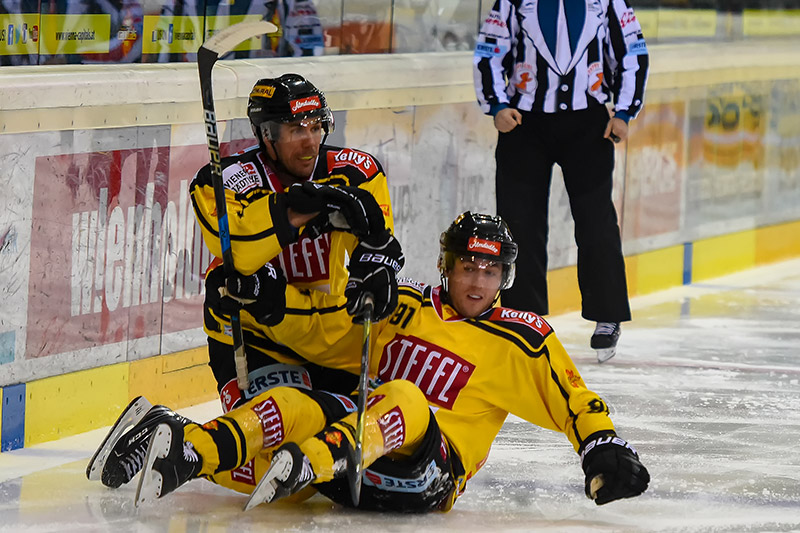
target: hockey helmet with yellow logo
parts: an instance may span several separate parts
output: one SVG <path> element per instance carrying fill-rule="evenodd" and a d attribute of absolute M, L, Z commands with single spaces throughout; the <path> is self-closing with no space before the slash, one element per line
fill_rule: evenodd
<path fill-rule="evenodd" d="M 334 126 L 333 116 L 323 93 L 302 76 L 295 74 L 285 74 L 277 78 L 267 78 L 257 81 L 250 93 L 248 102 L 247 113 L 254 133 L 262 142 L 278 140 L 280 133 L 280 124 L 295 122 L 307 127 L 319 124 L 326 135 L 333 132 Z"/>
<path fill-rule="evenodd" d="M 505 221 L 498 216 L 494 216 L 466 211 L 457 217 L 447 230 L 440 235 L 440 253 L 438 261 L 438 267 L 444 281 L 448 272 L 452 269 L 457 258 L 483 259 L 502 265 L 503 271 L 500 291 L 512 287 L 515 276 L 515 262 L 518 252 L 518 248 Z"/>

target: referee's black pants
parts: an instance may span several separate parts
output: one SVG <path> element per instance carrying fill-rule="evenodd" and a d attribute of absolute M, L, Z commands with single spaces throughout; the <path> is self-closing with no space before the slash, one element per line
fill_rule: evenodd
<path fill-rule="evenodd" d="M 614 160 L 614 143 L 602 137 L 610 116 L 605 106 L 597 105 L 585 110 L 554 113 L 522 112 L 522 124 L 507 133 L 500 133 L 496 150 L 496 193 L 498 214 L 507 222 L 518 245 L 517 274 L 513 287 L 502 293 L 502 306 L 548 315 L 547 271 L 548 207 L 553 164 L 558 163 L 562 170 L 575 226 L 575 238 L 578 250 L 577 269 L 579 286 L 582 297 L 582 317 L 592 321 L 617 322 L 631 320 L 619 226 L 611 195 Z"/>

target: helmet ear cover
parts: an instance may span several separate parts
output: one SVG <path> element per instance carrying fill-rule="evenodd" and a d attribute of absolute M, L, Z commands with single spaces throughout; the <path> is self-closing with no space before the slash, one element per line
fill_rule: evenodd
<path fill-rule="evenodd" d="M 473 214 L 468 211 L 461 214 L 440 237 L 440 252 L 437 265 L 446 289 L 446 280 L 458 257 L 465 257 L 475 259 L 484 259 L 503 265 L 503 276 L 499 290 L 504 290 L 512 287 L 515 277 L 515 262 L 518 251 L 518 247 L 513 238 L 507 225 L 500 217 L 481 214 Z"/>

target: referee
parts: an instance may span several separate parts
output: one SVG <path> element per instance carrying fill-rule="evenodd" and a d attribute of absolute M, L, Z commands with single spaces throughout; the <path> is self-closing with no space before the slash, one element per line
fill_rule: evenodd
<path fill-rule="evenodd" d="M 648 70 L 648 54 L 641 28 L 627 0 L 496 0 L 480 31 L 475 50 L 473 71 L 477 98 L 483 112 L 492 115 L 499 133 L 496 151 L 496 193 L 498 214 L 506 220 L 519 246 L 518 269 L 526 274 L 502 295 L 503 306 L 548 315 L 547 276 L 548 204 L 553 163 L 561 167 L 575 225 L 575 237 L 578 249 L 578 281 L 582 297 L 582 317 L 597 324 L 590 343 L 601 363 L 614 356 L 621 322 L 631 320 L 619 226 L 611 196 L 614 161 L 614 143 L 627 139 L 628 123 L 641 110 Z M 605 105 L 613 101 L 613 116 Z"/>

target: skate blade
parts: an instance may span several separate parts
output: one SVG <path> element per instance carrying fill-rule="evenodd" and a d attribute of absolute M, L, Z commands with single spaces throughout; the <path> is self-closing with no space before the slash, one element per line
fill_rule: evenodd
<path fill-rule="evenodd" d="M 242 510 L 247 511 L 265 502 L 270 503 L 274 501 L 279 491 L 278 486 L 279 480 L 285 480 L 291 472 L 293 462 L 291 459 L 291 455 L 287 453 L 289 460 L 280 458 L 272 464 L 254 489 Z"/>
<path fill-rule="evenodd" d="M 97 481 L 101 480 L 101 475 L 110 454 L 113 448 L 127 430 L 137 424 L 153 406 L 145 397 L 139 396 L 132 401 L 121 414 L 92 457 L 86 468 L 86 474 L 88 479 L 92 481 Z"/>
<path fill-rule="evenodd" d="M 154 461 L 158 458 L 166 458 L 170 448 L 172 440 L 172 430 L 168 424 L 160 424 L 156 429 L 149 443 L 135 497 L 134 505 L 138 508 L 141 503 L 159 498 L 161 495 L 163 484 L 163 478 L 160 472 L 153 470 Z"/>
<path fill-rule="evenodd" d="M 610 347 L 612 348 L 598 349 L 596 350 L 598 363 L 603 363 L 614 357 L 616 353 L 616 347 Z"/>

